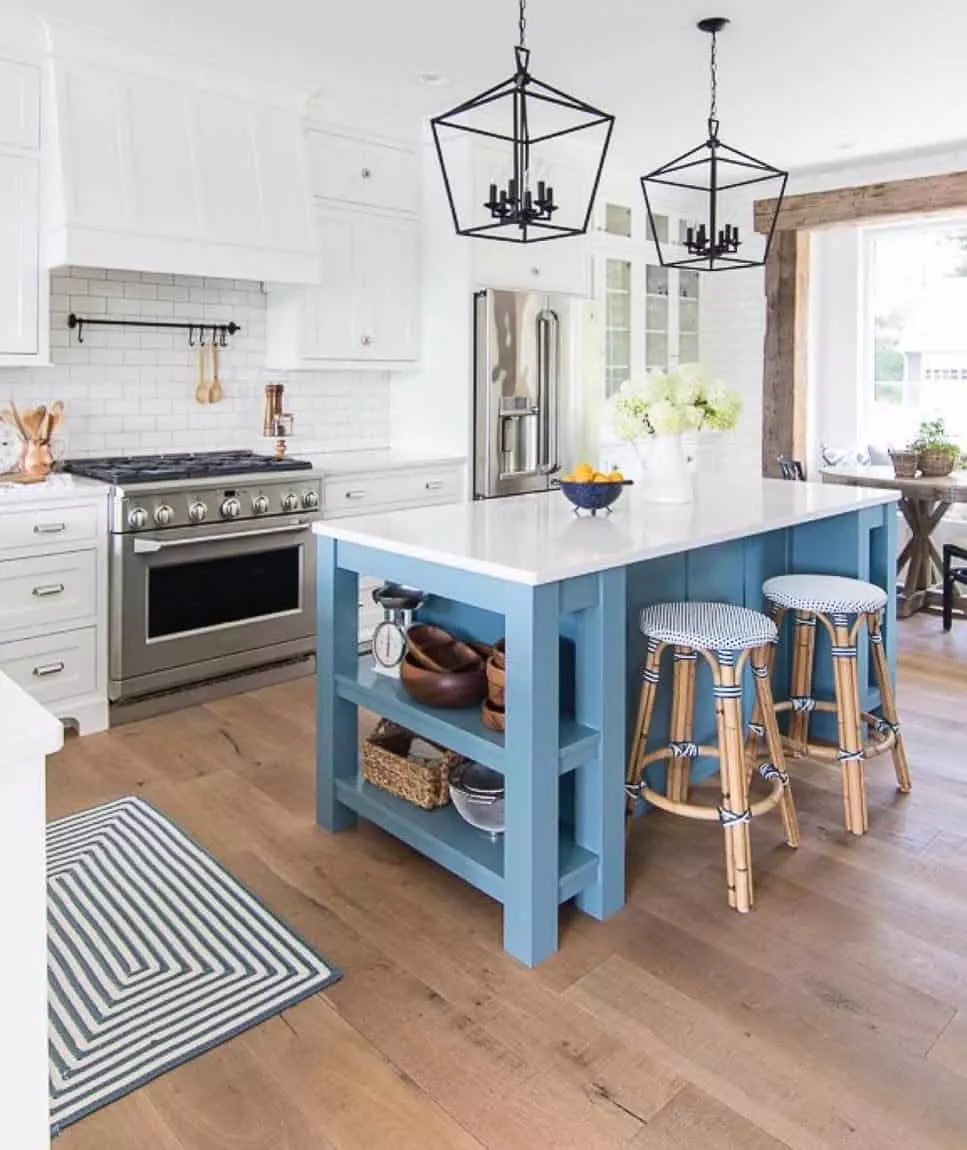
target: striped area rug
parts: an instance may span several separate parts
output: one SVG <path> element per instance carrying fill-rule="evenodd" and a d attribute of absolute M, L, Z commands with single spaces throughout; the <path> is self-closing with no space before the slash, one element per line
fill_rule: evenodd
<path fill-rule="evenodd" d="M 47 828 L 50 1099 L 52 1133 L 331 984 L 339 975 L 165 816 L 140 798 L 130 797 L 51 822 Z"/>

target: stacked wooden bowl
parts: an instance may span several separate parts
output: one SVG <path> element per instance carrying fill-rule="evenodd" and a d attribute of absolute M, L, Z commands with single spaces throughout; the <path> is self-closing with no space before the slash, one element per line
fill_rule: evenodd
<path fill-rule="evenodd" d="M 479 650 L 455 638 L 442 628 L 427 624 L 413 624 L 407 632 L 407 652 L 400 668 L 400 679 L 403 687 L 415 700 L 429 706 L 444 708 L 470 707 L 480 702 L 488 692 L 484 649 Z"/>
<path fill-rule="evenodd" d="M 506 659 L 504 640 L 499 640 L 486 662 L 487 696 L 482 703 L 481 716 L 483 722 L 489 729 L 501 732 L 505 730 L 505 693 Z"/>

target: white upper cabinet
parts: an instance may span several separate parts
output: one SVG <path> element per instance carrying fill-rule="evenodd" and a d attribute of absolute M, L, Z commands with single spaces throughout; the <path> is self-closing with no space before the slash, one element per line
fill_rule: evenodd
<path fill-rule="evenodd" d="M 418 220 L 378 214 L 320 201 L 317 213 L 317 231 L 320 249 L 320 285 L 307 289 L 282 288 L 269 292 L 267 323 L 268 366 L 280 369 L 353 367 L 387 368 L 409 366 L 419 358 L 419 322 L 420 240 Z"/>
<path fill-rule="evenodd" d="M 309 152 L 313 193 L 322 198 L 364 206 L 417 214 L 420 206 L 420 178 L 418 153 L 413 150 L 378 142 L 360 140 L 329 132 L 309 130 Z"/>
<path fill-rule="evenodd" d="M 9 147 L 33 150 L 39 148 L 40 68 L 30 64 L 0 59 L 0 145 Z"/>
<path fill-rule="evenodd" d="M 295 109 L 246 100 L 231 92 L 189 84 L 185 81 L 55 58 L 51 69 L 56 100 L 52 129 L 60 184 L 52 198 L 55 207 L 47 223 L 51 262 L 301 283 L 315 282 L 318 270 L 301 114 Z"/>
<path fill-rule="evenodd" d="M 383 370 L 412 368 L 419 359 L 421 260 L 419 153 L 404 146 L 348 137 L 340 132 L 308 130 L 312 188 L 317 203 L 316 226 L 319 248 L 319 285 L 308 289 L 276 288 L 269 292 L 267 319 L 267 363 L 274 369 L 369 368 Z"/>
<path fill-rule="evenodd" d="M 35 357 L 40 352 L 39 331 L 39 288 L 38 231 L 39 219 L 38 186 L 39 162 L 33 157 L 0 154 L 0 362 L 17 363 L 17 357 Z"/>

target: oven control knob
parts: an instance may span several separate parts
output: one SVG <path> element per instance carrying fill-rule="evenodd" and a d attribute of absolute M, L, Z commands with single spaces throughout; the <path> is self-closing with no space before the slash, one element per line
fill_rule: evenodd
<path fill-rule="evenodd" d="M 236 498 L 232 497 L 224 500 L 221 505 L 220 510 L 221 516 L 226 519 L 237 519 L 241 512 L 241 506 L 240 501 Z"/>
<path fill-rule="evenodd" d="M 268 498 L 264 494 L 259 494 L 254 497 L 252 501 L 252 509 L 255 515 L 262 515 L 267 513 L 270 507 Z"/>
<path fill-rule="evenodd" d="M 174 515 L 173 509 L 167 505 L 161 505 L 154 510 L 154 520 L 157 525 L 163 527 L 168 525 L 172 522 Z"/>
<path fill-rule="evenodd" d="M 140 530 L 146 527 L 148 522 L 148 517 L 147 513 L 143 508 L 135 507 L 129 511 L 127 519 L 128 526 L 134 530 Z"/>
<path fill-rule="evenodd" d="M 300 501 L 298 495 L 290 493 L 283 497 L 282 502 L 282 507 L 285 512 L 297 512 L 300 508 Z"/>
<path fill-rule="evenodd" d="M 188 514 L 190 521 L 194 523 L 201 523 L 206 519 L 208 512 L 207 506 L 203 502 L 195 501 L 189 506 Z"/>
<path fill-rule="evenodd" d="M 318 509 L 320 500 L 317 492 L 310 490 L 303 495 L 303 507 L 308 510 L 313 510 Z"/>

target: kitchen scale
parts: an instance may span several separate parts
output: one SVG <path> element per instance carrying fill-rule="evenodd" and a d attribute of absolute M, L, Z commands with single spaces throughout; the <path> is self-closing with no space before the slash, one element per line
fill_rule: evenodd
<path fill-rule="evenodd" d="M 392 583 L 386 583 L 372 591 L 374 601 L 383 608 L 384 617 L 374 630 L 372 640 L 372 651 L 375 671 L 392 678 L 400 678 L 400 668 L 407 650 L 406 634 L 413 621 L 413 612 L 423 604 L 425 597 L 422 591 Z"/>

